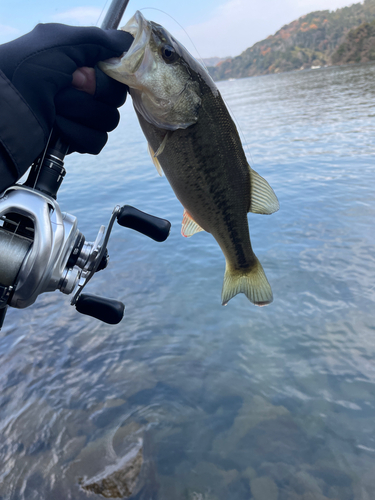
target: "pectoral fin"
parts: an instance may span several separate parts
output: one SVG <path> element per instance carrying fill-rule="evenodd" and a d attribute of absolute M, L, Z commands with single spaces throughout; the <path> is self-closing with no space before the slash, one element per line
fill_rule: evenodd
<path fill-rule="evenodd" d="M 160 176 L 163 176 L 163 171 L 159 161 L 149 143 L 148 146 L 148 150 L 152 160 Z"/>
<path fill-rule="evenodd" d="M 163 152 L 170 134 L 170 131 L 167 131 L 166 135 L 164 137 L 162 142 L 157 150 L 154 154 L 155 157 L 157 157 Z"/>
<path fill-rule="evenodd" d="M 189 237 L 198 232 L 203 231 L 204 231 L 193 219 L 190 215 L 185 208 L 183 215 L 181 234 L 185 237 Z"/>
<path fill-rule="evenodd" d="M 250 174 L 251 191 L 250 196 L 250 207 L 249 212 L 261 214 L 271 214 L 279 210 L 279 203 L 277 198 L 273 190 L 266 180 L 262 177 L 254 170 L 249 166 Z"/>

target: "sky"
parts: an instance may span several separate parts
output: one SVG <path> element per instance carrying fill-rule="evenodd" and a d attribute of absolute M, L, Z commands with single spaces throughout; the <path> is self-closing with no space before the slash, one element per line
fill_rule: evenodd
<path fill-rule="evenodd" d="M 172 0 L 130 0 L 120 27 L 139 9 L 145 17 L 161 24 L 173 34 L 195 57 L 206 58 L 215 56 L 220 57 L 236 56 L 255 43 L 273 34 L 284 25 L 289 23 L 303 15 L 316 10 L 332 10 L 358 3 L 349 0 L 190 0 L 186 1 Z M 99 25 L 111 0 L 0 0 L 0 43 L 5 43 L 32 30 L 37 23 L 56 22 L 78 26 Z"/>

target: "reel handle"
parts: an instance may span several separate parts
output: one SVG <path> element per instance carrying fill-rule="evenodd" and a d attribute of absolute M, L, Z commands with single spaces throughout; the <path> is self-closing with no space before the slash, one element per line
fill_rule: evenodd
<path fill-rule="evenodd" d="M 170 231 L 171 223 L 167 220 L 156 217 L 143 212 L 129 205 L 126 205 L 121 208 L 117 218 L 119 225 L 133 229 L 145 235 L 158 242 L 163 242 L 168 238 Z"/>
<path fill-rule="evenodd" d="M 120 323 L 124 315 L 125 305 L 121 302 L 116 300 L 89 294 L 81 294 L 75 304 L 76 310 L 82 314 L 90 316 L 108 324 L 114 325 Z"/>

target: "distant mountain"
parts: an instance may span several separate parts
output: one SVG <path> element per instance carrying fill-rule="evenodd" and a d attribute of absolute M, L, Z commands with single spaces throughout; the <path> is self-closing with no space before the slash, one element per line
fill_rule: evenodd
<path fill-rule="evenodd" d="M 359 3 L 333 11 L 326 10 L 313 12 L 302 17 L 283 27 L 273 35 L 257 43 L 236 57 L 227 59 L 208 69 L 214 80 L 237 78 L 274 73 L 334 64 L 375 60 L 375 24 L 375 0 L 364 0 L 363 4 Z"/>
<path fill-rule="evenodd" d="M 332 64 L 342 64 L 375 61 L 375 20 L 370 23 L 367 22 L 363 23 L 358 27 L 351 30 L 347 35 L 344 42 L 340 45 L 331 58 Z"/>
<path fill-rule="evenodd" d="M 224 58 L 216 57 L 212 57 L 208 58 L 203 58 L 202 60 L 207 67 L 211 66 L 215 66 L 219 63 L 223 61 L 228 59 L 228 57 Z"/>

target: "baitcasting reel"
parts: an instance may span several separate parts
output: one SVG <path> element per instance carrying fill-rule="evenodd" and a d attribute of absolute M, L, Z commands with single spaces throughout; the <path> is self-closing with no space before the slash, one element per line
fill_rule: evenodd
<path fill-rule="evenodd" d="M 94 242 L 86 242 L 84 235 L 77 229 L 77 217 L 61 211 L 56 199 L 56 195 L 65 174 L 63 164 L 66 148 L 59 140 L 45 152 L 44 156 L 33 165 L 25 185 L 13 185 L 0 196 L 0 330 L 4 320 L 7 307 L 24 308 L 34 303 L 39 294 L 59 290 L 65 294 L 73 294 L 71 304 L 75 306 L 78 312 L 91 316 L 110 324 L 120 323 L 124 313 L 124 305 L 116 300 L 81 293 L 84 287 L 96 272 L 106 268 L 108 261 L 107 244 L 115 219 L 122 226 L 134 229 L 159 242 L 164 241 L 169 236 L 170 222 L 144 213 L 130 206 L 115 206 L 106 231 L 102 225 Z"/>

